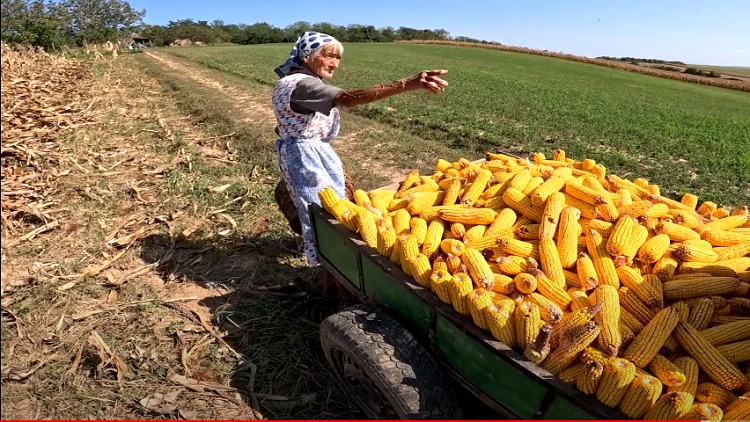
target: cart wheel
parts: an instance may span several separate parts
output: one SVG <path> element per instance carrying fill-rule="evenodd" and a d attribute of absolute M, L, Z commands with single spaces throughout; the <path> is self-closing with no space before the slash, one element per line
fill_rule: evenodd
<path fill-rule="evenodd" d="M 330 316 L 323 321 L 320 328 L 321 343 L 327 359 L 340 383 L 362 411 L 371 419 L 461 419 L 461 411 L 448 378 L 442 373 L 426 349 L 396 320 L 376 307 L 358 304 Z"/>

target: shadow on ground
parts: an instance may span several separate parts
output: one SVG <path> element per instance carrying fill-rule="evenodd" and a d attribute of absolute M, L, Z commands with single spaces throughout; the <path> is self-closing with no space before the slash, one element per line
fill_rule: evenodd
<path fill-rule="evenodd" d="M 261 411 L 266 418 L 319 419 L 350 419 L 363 417 L 333 377 L 319 342 L 319 322 L 342 307 L 335 290 L 325 291 L 323 269 L 308 267 L 296 252 L 296 240 L 290 237 L 235 237 L 209 241 L 159 235 L 152 235 L 142 241 L 141 258 L 148 263 L 158 263 L 157 270 L 166 283 L 194 283 L 222 293 L 200 299 L 198 305 L 207 309 L 213 325 L 220 328 L 228 345 L 247 358 L 247 363 L 232 372 L 231 385 L 244 394 L 248 404 Z"/>

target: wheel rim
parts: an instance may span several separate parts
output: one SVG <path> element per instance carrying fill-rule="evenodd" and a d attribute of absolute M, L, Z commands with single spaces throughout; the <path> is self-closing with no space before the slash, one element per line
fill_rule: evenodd
<path fill-rule="evenodd" d="M 351 355 L 338 348 L 335 347 L 331 349 L 331 355 L 333 363 L 333 368 L 337 376 L 344 383 L 347 390 L 353 395 L 353 399 L 358 403 L 369 416 L 380 419 L 401 419 L 385 395 L 372 378 L 358 363 Z"/>

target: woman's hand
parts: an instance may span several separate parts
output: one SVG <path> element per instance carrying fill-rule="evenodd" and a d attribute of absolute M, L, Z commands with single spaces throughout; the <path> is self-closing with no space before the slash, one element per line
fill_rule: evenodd
<path fill-rule="evenodd" d="M 407 86 L 413 90 L 424 89 L 434 93 L 442 92 L 449 83 L 438 76 L 448 74 L 448 70 L 431 70 L 429 71 L 424 71 L 415 76 L 407 79 Z"/>

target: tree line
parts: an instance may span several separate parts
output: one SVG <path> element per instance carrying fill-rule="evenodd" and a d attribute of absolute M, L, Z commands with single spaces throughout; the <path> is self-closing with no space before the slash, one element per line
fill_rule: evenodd
<path fill-rule="evenodd" d="M 398 28 L 389 27 L 377 28 L 372 25 L 354 24 L 343 26 L 326 22 L 312 23 L 301 21 L 282 28 L 263 22 L 248 24 L 228 24 L 220 20 L 212 21 L 186 19 L 170 21 L 165 25 L 153 25 L 142 23 L 146 10 L 135 10 L 126 0 L 0 0 L 2 18 L 1 39 L 5 42 L 39 46 L 49 50 L 65 46 L 80 46 L 86 43 L 100 43 L 126 37 L 135 32 L 142 36 L 150 38 L 155 46 L 168 45 L 179 39 L 188 39 L 209 44 L 222 43 L 249 44 L 294 42 L 303 31 L 313 30 L 330 34 L 343 42 L 388 42 L 404 40 L 451 40 L 469 42 L 487 42 L 466 37 L 452 37 L 445 29 L 418 29 L 402 26 Z"/>

